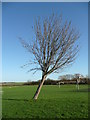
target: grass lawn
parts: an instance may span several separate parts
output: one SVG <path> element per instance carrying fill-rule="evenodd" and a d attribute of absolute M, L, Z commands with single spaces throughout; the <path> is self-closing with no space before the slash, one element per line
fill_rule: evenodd
<path fill-rule="evenodd" d="M 80 90 L 78 91 L 76 90 L 76 86 L 74 85 L 61 85 L 60 89 L 58 86 L 54 85 L 48 85 L 46 86 L 44 85 L 41 90 L 39 97 L 37 101 L 32 100 L 32 98 L 36 90 L 37 86 L 21 86 L 3 87 L 2 89 L 3 93 L 2 98 L 2 114 L 3 118 L 88 118 L 88 95 L 87 88 L 88 90 L 88 85 L 80 85 Z"/>

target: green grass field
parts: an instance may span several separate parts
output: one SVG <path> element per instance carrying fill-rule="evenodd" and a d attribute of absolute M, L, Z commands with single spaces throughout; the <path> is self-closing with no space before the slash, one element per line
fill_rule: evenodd
<path fill-rule="evenodd" d="M 88 95 L 87 88 L 88 90 L 88 85 L 80 85 L 80 90 L 78 91 L 76 90 L 76 86 L 74 85 L 62 85 L 59 89 L 59 87 L 55 85 L 50 85 L 52 86 L 46 85 L 48 86 L 43 86 L 43 87 L 40 93 L 39 97 L 37 101 L 32 100 L 32 98 L 36 90 L 37 86 L 22 86 L 4 87 L 2 88 L 3 92 L 2 101 L 2 114 L 3 118 L 88 118 Z"/>

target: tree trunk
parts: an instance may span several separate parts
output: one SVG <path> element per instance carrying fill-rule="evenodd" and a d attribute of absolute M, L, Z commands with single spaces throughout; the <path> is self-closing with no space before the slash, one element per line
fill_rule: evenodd
<path fill-rule="evenodd" d="M 37 99 L 41 89 L 46 78 L 46 75 L 44 75 L 43 74 L 42 79 L 39 85 L 33 98 L 34 99 L 36 100 Z"/>

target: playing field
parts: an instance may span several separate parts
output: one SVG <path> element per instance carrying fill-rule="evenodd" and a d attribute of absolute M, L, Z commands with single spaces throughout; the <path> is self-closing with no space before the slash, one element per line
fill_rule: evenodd
<path fill-rule="evenodd" d="M 60 89 L 58 86 L 54 85 L 48 85 L 46 86 L 44 85 L 40 93 L 39 97 L 37 101 L 34 101 L 32 98 L 36 90 L 37 86 L 25 86 L 3 87 L 2 89 L 3 93 L 2 100 L 2 114 L 3 118 L 87 118 L 88 116 L 88 91 L 87 93 L 88 86 L 86 85 L 80 85 L 80 89 L 78 92 L 75 85 L 61 85 Z"/>

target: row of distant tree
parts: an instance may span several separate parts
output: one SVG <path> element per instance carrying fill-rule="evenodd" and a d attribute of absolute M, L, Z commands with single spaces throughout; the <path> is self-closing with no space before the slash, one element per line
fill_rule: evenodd
<path fill-rule="evenodd" d="M 89 80 L 88 76 L 85 76 L 84 78 L 84 76 L 80 74 L 75 74 L 73 75 L 69 74 L 65 74 L 67 75 L 60 76 L 59 75 L 58 80 L 53 80 L 49 78 L 47 78 L 47 79 L 44 83 L 44 85 L 56 85 L 60 82 L 64 82 L 64 84 L 76 84 L 76 80 L 79 79 L 80 79 L 80 83 L 78 84 L 88 84 L 90 80 Z M 23 84 L 24 85 L 38 85 L 40 82 L 40 80 L 36 81 L 28 81 Z"/>
<path fill-rule="evenodd" d="M 84 78 L 88 78 L 88 76 L 84 76 L 81 74 L 68 74 L 60 76 L 57 78 L 60 80 L 71 80 L 77 78 L 75 79 L 81 78 L 79 79 Z"/>
<path fill-rule="evenodd" d="M 46 81 L 45 79 L 44 85 L 56 85 L 60 83 L 58 82 L 64 82 L 64 84 L 76 84 L 76 80 L 79 79 L 80 79 L 80 83 L 78 84 L 90 84 L 90 78 L 88 76 L 84 76 L 80 74 L 73 74 L 75 75 L 70 74 L 66 74 L 66 75 L 59 76 L 58 79 L 59 80 L 53 80 L 49 78 L 48 77 Z M 39 85 L 39 84 L 41 80 L 35 81 L 31 81 L 27 80 L 29 81 L 22 83 L 17 83 L 11 82 L 7 83 L 5 82 L 0 85 L 4 86 L 16 86 L 29 85 Z"/>

